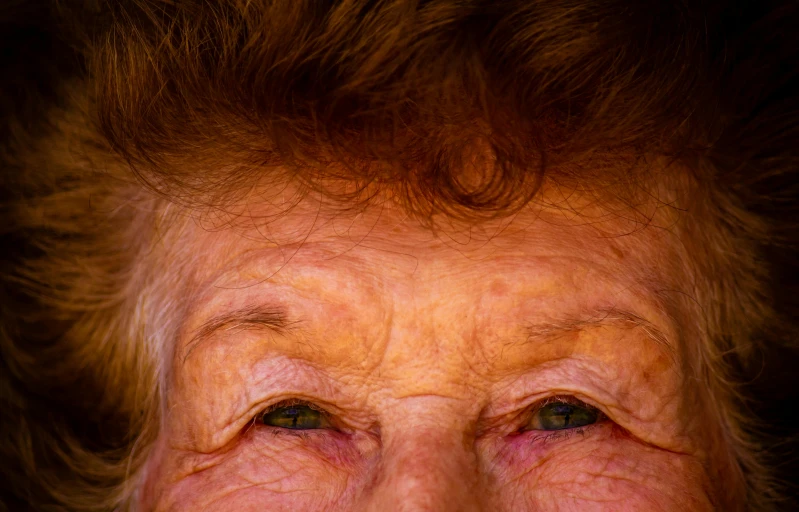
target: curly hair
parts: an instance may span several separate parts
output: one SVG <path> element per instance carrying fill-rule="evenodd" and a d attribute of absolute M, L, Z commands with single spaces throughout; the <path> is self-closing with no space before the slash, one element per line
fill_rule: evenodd
<path fill-rule="evenodd" d="M 379 194 L 390 196 L 415 217 L 431 224 L 438 215 L 469 222 L 511 215 L 535 200 L 545 180 L 593 193 L 599 198 L 632 209 L 662 181 L 679 190 L 680 231 L 693 277 L 680 299 L 699 308 L 705 340 L 681 346 L 686 377 L 687 411 L 701 405 L 723 434 L 718 443 L 742 488 L 737 495 L 749 510 L 770 510 L 785 502 L 760 422 L 753 419 L 748 381 L 761 370 L 763 354 L 780 347 L 796 350 L 799 285 L 788 276 L 799 275 L 799 95 L 799 5 L 793 2 L 569 0 L 361 0 L 276 2 L 264 0 L 41 0 L 0 6 L 4 53 L 0 64 L 6 77 L 0 94 L 2 213 L 0 268 L 0 488 L 0 509 L 97 511 L 134 509 L 150 449 L 160 427 L 170 353 L 182 304 L 167 291 L 178 286 L 182 269 L 171 234 L 187 211 L 226 212 L 254 189 L 292 181 L 344 208 L 364 208 Z M 478 156 L 480 180 L 465 179 L 464 166 Z M 650 162 L 667 161 L 664 172 Z"/>

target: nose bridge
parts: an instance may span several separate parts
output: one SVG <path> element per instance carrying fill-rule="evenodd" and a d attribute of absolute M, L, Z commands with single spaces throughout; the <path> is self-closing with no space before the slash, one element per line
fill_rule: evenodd
<path fill-rule="evenodd" d="M 373 488 L 368 497 L 367 510 L 415 512 L 471 511 L 475 512 L 484 510 L 481 501 L 486 497 L 468 421 L 462 416 L 445 415 L 438 419 L 435 414 L 436 400 L 421 401 L 433 407 L 412 407 L 415 420 L 383 428 L 383 449 Z"/>
<path fill-rule="evenodd" d="M 447 438 L 442 432 L 421 431 L 412 437 L 398 440 L 385 447 L 370 510 L 414 512 L 481 510 L 477 502 L 479 498 L 477 462 L 473 452 L 466 450 L 460 439 Z"/>

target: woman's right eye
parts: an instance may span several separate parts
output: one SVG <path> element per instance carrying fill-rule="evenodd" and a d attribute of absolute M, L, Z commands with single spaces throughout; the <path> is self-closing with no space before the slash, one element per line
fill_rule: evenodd
<path fill-rule="evenodd" d="M 309 404 L 301 403 L 280 403 L 275 406 L 271 407 L 260 416 L 260 422 L 268 426 L 293 430 L 310 430 L 332 428 L 326 413 L 315 408 Z"/>

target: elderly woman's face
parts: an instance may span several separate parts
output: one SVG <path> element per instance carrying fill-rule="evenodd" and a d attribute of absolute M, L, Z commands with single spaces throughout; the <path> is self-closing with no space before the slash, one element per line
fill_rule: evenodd
<path fill-rule="evenodd" d="M 175 351 L 167 416 L 143 496 L 146 506 L 159 510 L 257 511 L 268 510 L 538 510 L 710 510 L 707 461 L 681 403 L 682 381 L 675 335 L 681 327 L 658 303 L 659 292 L 673 285 L 673 234 L 658 228 L 631 229 L 618 218 L 600 223 L 551 210 L 523 213 L 511 220 L 491 222 L 474 229 L 443 229 L 436 234 L 388 208 L 334 216 L 306 201 L 288 215 L 250 229 L 208 231 L 194 225 L 182 234 L 182 250 L 195 256 L 192 268 L 198 288 Z"/>

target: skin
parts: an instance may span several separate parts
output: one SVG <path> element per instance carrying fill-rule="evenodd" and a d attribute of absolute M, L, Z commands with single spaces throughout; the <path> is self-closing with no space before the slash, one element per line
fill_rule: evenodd
<path fill-rule="evenodd" d="M 165 425 L 151 461 L 140 508 L 159 511 L 400 510 L 404 511 L 713 510 L 714 500 L 708 477 L 708 457 L 681 404 L 683 379 L 677 355 L 683 326 L 658 303 L 658 291 L 680 279 L 667 264 L 677 244 L 673 234 L 656 225 L 632 230 L 617 216 L 584 223 L 592 209 L 585 205 L 579 218 L 558 207 L 531 208 L 510 219 L 431 230 L 408 218 L 398 207 L 384 205 L 356 213 L 339 213 L 308 198 L 279 219 L 212 230 L 198 222 L 183 229 L 181 243 L 192 255 L 190 305 L 174 352 Z M 607 417 L 590 426 L 557 431 L 527 430 L 537 403 L 552 396 L 571 396 L 597 408 Z M 327 412 L 333 428 L 297 432 L 261 424 L 255 418 L 270 405 L 293 398 L 310 402 Z M 197 331 L 213 317 L 236 310 L 271 311 L 283 309 L 291 325 L 280 327 L 230 322 L 196 340 Z M 281 205 L 267 204 L 259 214 L 279 210 Z M 645 319 L 649 328 L 630 318 Z"/>

